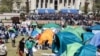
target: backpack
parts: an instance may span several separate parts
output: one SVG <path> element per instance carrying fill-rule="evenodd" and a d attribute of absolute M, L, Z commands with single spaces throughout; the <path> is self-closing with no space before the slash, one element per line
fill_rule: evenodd
<path fill-rule="evenodd" d="M 6 55 L 6 46 L 3 44 L 1 44 L 0 47 L 0 55 Z"/>

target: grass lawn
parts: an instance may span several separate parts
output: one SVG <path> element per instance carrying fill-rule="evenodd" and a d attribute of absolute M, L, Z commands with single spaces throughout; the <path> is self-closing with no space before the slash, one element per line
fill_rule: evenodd
<path fill-rule="evenodd" d="M 16 47 L 13 48 L 11 44 L 11 40 L 9 38 L 9 43 L 6 44 L 8 51 L 8 55 L 6 56 L 18 56 L 17 52 L 16 54 L 18 43 L 22 37 L 21 35 L 20 37 L 16 38 Z M 40 54 L 45 53 L 51 53 L 51 50 L 39 50 L 33 54 L 35 55 L 33 56 L 43 56 Z M 24 56 L 25 56 L 25 55 L 24 54 Z"/>

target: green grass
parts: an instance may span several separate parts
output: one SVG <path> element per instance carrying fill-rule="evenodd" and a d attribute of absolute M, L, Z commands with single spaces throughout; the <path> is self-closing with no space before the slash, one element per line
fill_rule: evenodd
<path fill-rule="evenodd" d="M 16 47 L 13 48 L 11 44 L 11 40 L 9 38 L 9 43 L 6 44 L 8 52 L 8 55 L 6 56 L 20 56 L 16 53 L 17 51 L 17 49 L 18 43 L 22 37 L 21 35 L 20 37 L 16 38 Z M 51 53 L 51 50 L 39 50 L 33 54 L 35 55 L 33 56 L 43 56 L 40 54 L 45 53 Z M 24 54 L 24 56 L 25 56 L 25 55 Z"/>

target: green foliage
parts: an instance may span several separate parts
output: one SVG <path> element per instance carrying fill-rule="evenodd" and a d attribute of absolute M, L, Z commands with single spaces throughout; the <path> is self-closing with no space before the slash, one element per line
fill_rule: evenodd
<path fill-rule="evenodd" d="M 6 12 L 11 12 L 12 11 L 13 3 L 14 0 L 1 0 L 0 11 L 1 13 Z"/>

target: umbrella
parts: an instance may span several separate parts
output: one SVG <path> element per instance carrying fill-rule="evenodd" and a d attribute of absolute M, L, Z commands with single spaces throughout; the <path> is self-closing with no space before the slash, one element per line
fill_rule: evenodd
<path fill-rule="evenodd" d="M 43 25 L 43 28 L 62 28 L 57 24 L 53 23 L 50 23 Z"/>

